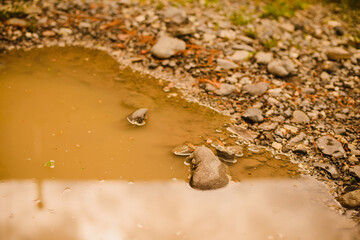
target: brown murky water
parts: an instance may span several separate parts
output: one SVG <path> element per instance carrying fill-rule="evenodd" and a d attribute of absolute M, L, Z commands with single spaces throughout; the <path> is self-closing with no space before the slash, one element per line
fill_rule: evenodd
<path fill-rule="evenodd" d="M 103 52 L 78 48 L 50 48 L 28 51 L 16 51 L 0 57 L 0 179 L 11 179 L 35 178 L 40 179 L 121 179 L 135 181 L 178 179 L 187 179 L 189 172 L 183 158 L 172 155 L 171 149 L 176 146 L 185 142 L 202 143 L 208 138 L 227 138 L 227 133 L 215 132 L 229 119 L 212 111 L 163 92 L 157 80 L 134 73 L 129 70 L 120 71 L 117 62 Z M 258 152 L 246 151 L 243 157 L 238 159 L 238 163 L 229 165 L 234 180 L 257 177 L 291 177 L 296 171 L 296 167 L 283 157 L 278 159 L 271 156 L 271 153 L 262 151 Z M 128 114 L 140 107 L 149 107 L 149 122 L 143 127 L 132 126 L 125 119 Z"/>

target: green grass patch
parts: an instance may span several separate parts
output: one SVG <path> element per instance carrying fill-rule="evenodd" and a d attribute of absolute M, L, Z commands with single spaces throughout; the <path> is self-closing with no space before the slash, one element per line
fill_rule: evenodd
<path fill-rule="evenodd" d="M 270 50 L 272 48 L 277 46 L 278 45 L 278 41 L 276 39 L 272 38 L 268 40 L 263 42 L 264 43 L 262 43 L 264 47 L 268 50 Z"/>
<path fill-rule="evenodd" d="M 254 39 L 258 36 L 257 35 L 256 31 L 250 28 L 248 28 L 243 31 L 245 35 L 246 36 L 250 38 Z"/>
<path fill-rule="evenodd" d="M 296 11 L 299 10 L 304 9 L 307 5 L 306 1 L 296 0 L 269 0 L 265 6 L 263 8 L 263 12 L 260 17 L 268 17 L 272 18 L 277 19 L 280 17 L 286 17 L 288 18 L 294 16 Z"/>
<path fill-rule="evenodd" d="M 240 26 L 242 26 L 248 24 L 250 21 L 251 20 L 245 17 L 244 16 L 243 12 L 237 11 L 233 11 L 233 12 L 230 17 L 231 22 L 235 25 Z"/>

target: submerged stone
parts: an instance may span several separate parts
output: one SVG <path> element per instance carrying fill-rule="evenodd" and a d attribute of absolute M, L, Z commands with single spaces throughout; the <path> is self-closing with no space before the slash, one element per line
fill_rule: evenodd
<path fill-rule="evenodd" d="M 128 114 L 127 119 L 131 124 L 141 126 L 145 125 L 146 113 L 147 115 L 148 109 L 146 108 L 142 108 L 135 111 L 129 115 Z"/>
<path fill-rule="evenodd" d="M 235 163 L 238 161 L 234 158 L 237 157 L 239 157 L 243 155 L 243 148 L 244 147 L 235 145 L 236 146 L 225 146 L 227 147 L 220 146 L 216 147 L 217 156 L 222 160 L 226 162 Z"/>
<path fill-rule="evenodd" d="M 173 149 L 172 148 L 172 152 L 174 155 L 181 156 L 187 156 L 191 155 L 192 152 L 194 152 L 194 146 L 190 145 L 192 144 L 187 143 L 185 144 L 184 144 L 177 146 Z"/>
<path fill-rule="evenodd" d="M 214 154 L 209 148 L 205 147 L 198 147 L 190 157 L 192 165 L 195 169 L 192 174 L 190 181 L 190 186 L 196 189 L 203 190 L 211 190 L 221 188 L 226 186 L 229 182 L 229 176 L 227 175 L 227 171 L 226 167 Z"/>

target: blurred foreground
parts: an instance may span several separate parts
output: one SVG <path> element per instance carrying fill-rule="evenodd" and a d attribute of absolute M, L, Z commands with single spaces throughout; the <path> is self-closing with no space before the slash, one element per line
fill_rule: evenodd
<path fill-rule="evenodd" d="M 222 190 L 202 192 L 191 189 L 186 183 L 180 182 L 137 183 L 133 184 L 116 181 L 99 182 L 95 181 L 72 182 L 64 181 L 44 181 L 39 184 L 29 180 L 25 181 L 6 181 L 0 184 L 0 239 L 87 239 L 243 239 L 317 239 L 357 239 L 359 232 L 352 221 L 324 207 L 324 204 L 333 205 L 325 187 L 313 181 L 301 180 L 245 182 L 231 185 Z"/>

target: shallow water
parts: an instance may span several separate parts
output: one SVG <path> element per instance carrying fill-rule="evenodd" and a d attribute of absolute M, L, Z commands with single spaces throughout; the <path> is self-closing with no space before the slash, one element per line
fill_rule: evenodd
<path fill-rule="evenodd" d="M 103 52 L 79 48 L 49 48 L 32 50 L 28 52 L 16 51 L 0 56 L 0 94 L 0 179 L 22 179 L 26 178 L 49 179 L 122 179 L 132 181 L 187 179 L 189 174 L 188 166 L 184 165 L 184 158 L 173 156 L 170 149 L 185 142 L 197 144 L 205 143 L 205 139 L 227 138 L 225 131 L 218 133 L 214 130 L 222 127 L 229 119 L 206 108 L 183 100 L 163 92 L 161 88 L 167 84 L 146 76 L 142 76 L 127 69 L 120 71 L 117 62 Z M 244 157 L 238 159 L 237 164 L 229 164 L 231 174 L 234 180 L 257 177 L 290 177 L 296 174 L 296 167 L 285 158 L 276 159 L 268 152 L 253 153 L 246 150 Z M 141 127 L 131 125 L 125 120 L 128 114 L 141 107 L 149 107 L 148 123 Z"/>

